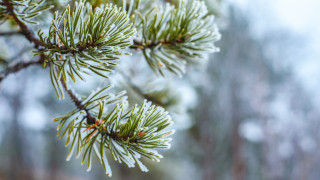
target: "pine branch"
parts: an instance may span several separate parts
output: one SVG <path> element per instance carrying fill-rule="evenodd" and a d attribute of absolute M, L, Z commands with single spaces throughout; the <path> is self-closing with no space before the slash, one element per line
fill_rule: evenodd
<path fill-rule="evenodd" d="M 170 148 L 170 135 L 175 132 L 169 128 L 173 122 L 169 114 L 163 107 L 168 108 L 176 98 L 163 98 L 170 94 L 170 90 L 158 91 L 152 91 L 146 86 L 137 86 L 128 79 L 128 83 L 136 93 L 146 100 L 139 106 L 129 107 L 126 97 L 124 92 L 112 93 L 106 92 L 111 86 L 92 92 L 88 97 L 80 96 L 68 87 L 69 80 L 75 81 L 79 79 L 85 80 L 83 74 L 94 74 L 108 79 L 109 72 L 113 71 L 118 59 L 123 55 L 132 55 L 124 49 L 141 50 L 146 60 L 154 71 L 163 75 L 163 70 L 168 70 L 178 75 L 184 74 L 185 64 L 204 57 L 207 52 L 213 52 L 217 50 L 213 43 L 219 39 L 220 35 L 214 24 L 214 17 L 207 14 L 207 9 L 204 3 L 197 0 L 193 1 L 180 1 L 179 7 L 168 4 L 148 10 L 150 6 L 143 8 L 138 8 L 140 1 L 128 0 L 122 0 L 123 7 L 115 5 L 121 1 L 92 7 L 86 0 L 80 0 L 68 5 L 62 13 L 55 12 L 51 25 L 46 32 L 38 31 L 39 39 L 34 36 L 32 29 L 29 29 L 26 23 L 38 23 L 32 19 L 53 6 L 42 6 L 46 0 L 3 0 L 0 4 L 0 21 L 12 19 L 18 24 L 21 30 L 17 32 L 2 32 L 0 36 L 23 34 L 35 47 L 34 55 L 40 55 L 40 60 L 32 62 L 19 63 L 7 68 L 0 77 L 0 81 L 8 75 L 34 64 L 48 63 L 50 70 L 50 78 L 58 97 L 63 97 L 63 93 L 66 92 L 77 108 L 62 117 L 55 118 L 54 121 L 59 122 L 57 130 L 59 138 L 67 137 L 66 145 L 70 144 L 70 149 L 67 157 L 68 161 L 75 150 L 78 156 L 82 155 L 82 165 L 86 160 L 90 171 L 92 158 L 95 155 L 104 167 L 107 174 L 111 175 L 111 169 L 107 160 L 106 153 L 108 149 L 114 160 L 132 167 L 138 164 L 142 171 L 149 171 L 139 159 L 144 156 L 154 161 L 159 161 L 162 156 L 157 150 Z M 135 36 L 137 27 L 140 36 Z M 152 2 L 146 0 L 142 3 Z M 147 101 L 152 101 L 155 105 Z"/>
<path fill-rule="evenodd" d="M 22 31 L 11 31 L 9 32 L 0 32 L 0 36 L 8 36 L 19 35 L 23 35 Z"/>
<path fill-rule="evenodd" d="M 34 37 L 33 33 L 32 32 L 26 25 L 26 23 L 21 20 L 15 12 L 14 2 L 12 1 L 7 0 L 3 0 L 2 6 L 3 4 L 6 8 L 6 10 L 11 16 L 19 26 L 21 30 L 16 32 L 4 32 L 0 33 L 1 36 L 16 35 L 21 34 L 25 36 L 31 43 L 34 43 L 34 47 L 40 50 L 40 46 L 43 46 L 43 43 L 38 38 Z M 0 77 L 0 82 L 9 74 L 19 71 L 22 69 L 29 67 L 30 65 L 34 65 L 38 64 L 39 65 L 45 62 L 46 56 L 42 54 L 37 54 L 41 56 L 40 57 L 38 61 L 24 62 L 19 63 L 11 67 L 8 67 L 5 71 Z M 37 7 L 33 8 L 33 11 L 29 17 L 30 18 L 34 17 L 40 14 L 39 10 L 40 11 L 44 11 L 43 10 L 49 9 L 53 6 L 49 6 L 37 10 Z M 43 1 L 38 4 L 40 6 L 43 2 Z M 35 4 L 31 5 L 35 7 Z"/>
<path fill-rule="evenodd" d="M 10 0 L 3 0 L 4 3 L 14 20 L 15 20 L 21 29 L 21 33 L 31 42 L 34 43 L 35 48 L 40 48 L 38 47 L 43 46 L 43 43 L 38 39 L 34 37 L 32 31 L 29 30 L 29 29 L 24 22 L 20 21 L 15 12 L 14 11 L 14 7 Z"/>
<path fill-rule="evenodd" d="M 76 1 L 72 8 L 68 5 L 61 14 L 56 12 L 47 36 L 44 36 L 44 32 L 39 31 L 38 34 L 45 47 L 34 54 L 46 54 L 51 63 L 51 80 L 59 98 L 61 94 L 60 82 L 58 82 L 61 77 L 66 81 L 70 79 L 75 82 L 77 78 L 84 80 L 83 73 L 87 74 L 91 73 L 106 78 L 116 64 L 121 55 L 131 55 L 122 50 L 132 45 L 132 39 L 135 33 L 135 29 L 133 28 L 128 15 L 118 7 L 112 4 L 107 4 L 100 7 L 96 7 L 93 11 L 92 6 L 86 4 L 84 0 Z"/>
<path fill-rule="evenodd" d="M 97 92 L 94 92 L 83 100 L 82 103 L 92 114 L 96 119 L 95 123 L 91 125 L 85 123 L 86 116 L 84 111 L 75 110 L 68 114 L 62 117 L 55 118 L 54 121 L 59 122 L 58 127 L 58 135 L 60 139 L 67 134 L 66 146 L 70 143 L 70 149 L 67 158 L 68 161 L 76 150 L 76 158 L 83 154 L 82 165 L 86 159 L 88 163 L 88 172 L 91 169 L 92 157 L 94 153 L 103 165 L 107 174 L 111 175 L 111 169 L 105 154 L 108 148 L 113 158 L 120 163 L 125 163 L 130 167 L 134 167 L 136 162 L 142 171 L 149 171 L 139 159 L 144 156 L 154 161 L 159 162 L 162 155 L 158 153 L 156 149 L 165 149 L 170 148 L 170 144 L 171 138 L 167 138 L 174 133 L 174 130 L 170 130 L 169 127 L 173 122 L 168 114 L 163 108 L 155 106 L 145 100 L 140 107 L 136 105 L 132 108 L 128 110 L 127 102 L 120 98 L 124 93 L 112 94 L 105 94 L 109 87 L 107 87 Z M 108 104 L 117 103 L 114 109 L 110 111 Z"/>
<path fill-rule="evenodd" d="M 10 67 L 6 68 L 5 72 L 0 77 L 0 82 L 6 77 L 10 74 L 13 73 L 17 72 L 32 65 L 40 65 L 44 62 L 45 56 L 42 55 L 37 61 L 23 62 L 18 63 Z"/>
<path fill-rule="evenodd" d="M 87 124 L 92 125 L 90 124 L 95 124 L 95 120 L 96 120 L 90 113 L 88 109 L 82 104 L 81 100 L 79 100 L 76 96 L 71 90 L 67 88 L 66 82 L 61 78 L 60 80 L 62 84 L 62 85 L 67 92 L 69 96 L 76 106 L 80 111 L 82 110 L 86 112 L 87 116 L 86 114 L 87 120 Z"/>
<path fill-rule="evenodd" d="M 146 13 L 136 12 L 141 22 L 137 26 L 141 32 L 140 39 L 135 41 L 135 45 L 131 46 L 131 49 L 138 49 L 142 50 L 146 60 L 154 72 L 163 76 L 164 76 L 164 70 L 167 70 L 181 77 L 185 71 L 186 63 L 193 63 L 205 58 L 208 52 L 215 52 L 220 50 L 214 46 L 214 42 L 220 39 L 220 35 L 214 21 L 214 16 L 207 14 L 207 8 L 204 2 L 198 1 L 183 1 L 181 0 L 178 6 L 173 6 L 168 3 L 164 6 L 160 6 L 152 9 Z"/>
<path fill-rule="evenodd" d="M 164 108 L 168 105 L 166 104 L 165 104 L 158 100 L 154 98 L 153 97 L 146 94 L 141 89 L 135 85 L 131 83 L 132 84 L 130 84 L 133 90 L 142 97 L 147 100 L 153 102 L 153 104 L 157 105 L 158 106 L 164 107 Z"/>
<path fill-rule="evenodd" d="M 160 101 L 151 96 L 148 95 L 144 93 L 142 89 L 141 89 L 130 81 L 130 78 L 124 74 L 121 74 L 125 77 L 126 81 L 135 93 L 142 97 L 143 98 L 147 100 L 152 102 L 154 104 L 158 106 L 160 106 L 164 108 L 168 107 L 167 106 L 167 104 L 163 103 Z"/>
<path fill-rule="evenodd" d="M 135 49 L 138 50 L 138 49 L 140 50 L 151 49 L 155 48 L 160 45 L 170 45 L 175 46 L 179 43 L 183 43 L 185 41 L 182 39 L 176 39 L 178 40 L 174 40 L 168 41 L 167 40 L 159 41 L 155 42 L 145 43 L 142 42 L 137 40 L 133 40 L 134 45 L 130 46 L 131 49 Z"/>

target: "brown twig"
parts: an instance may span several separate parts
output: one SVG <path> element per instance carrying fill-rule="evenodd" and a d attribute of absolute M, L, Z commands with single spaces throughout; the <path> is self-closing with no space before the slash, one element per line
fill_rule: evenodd
<path fill-rule="evenodd" d="M 103 43 L 99 43 L 95 44 L 96 40 L 97 39 L 92 39 L 94 40 L 90 43 L 88 43 L 84 46 L 83 47 L 82 42 L 79 42 L 79 43 L 75 45 L 76 49 L 68 48 L 65 46 L 64 46 L 57 44 L 52 44 L 46 48 L 51 49 L 53 49 L 57 47 L 59 48 L 59 53 L 62 54 L 69 54 L 67 53 L 75 54 L 79 54 L 84 53 L 82 52 L 87 50 L 87 49 L 96 47 L 101 45 Z"/>
<path fill-rule="evenodd" d="M 167 107 L 167 104 L 160 101 L 149 95 L 144 93 L 140 88 L 133 84 L 129 82 L 129 83 L 131 87 L 134 91 L 135 92 L 142 97 L 147 100 L 152 102 L 154 104 L 162 107 L 165 108 Z"/>
<path fill-rule="evenodd" d="M 14 8 L 12 4 L 13 3 L 8 0 L 3 0 L 5 6 L 6 6 L 8 11 L 9 11 L 13 18 L 17 23 L 21 29 L 21 33 L 31 42 L 34 43 L 35 48 L 40 48 L 38 47 L 43 46 L 43 43 L 38 39 L 33 36 L 33 34 L 28 28 L 25 23 L 19 20 L 14 11 Z"/>
<path fill-rule="evenodd" d="M 44 62 L 45 56 L 41 55 L 39 59 L 37 61 L 23 62 L 18 63 L 10 67 L 6 68 L 5 72 L 3 72 L 3 75 L 0 75 L 0 82 L 6 77 L 10 74 L 13 73 L 14 73 L 21 70 L 22 69 L 26 68 L 32 65 L 40 65 Z"/>
<path fill-rule="evenodd" d="M 9 32 L 0 32 L 0 36 L 6 36 L 19 35 L 23 35 L 22 31 L 11 31 Z"/>
<path fill-rule="evenodd" d="M 168 106 L 167 104 L 162 102 L 159 100 L 158 100 L 151 96 L 143 92 L 143 90 L 141 89 L 132 82 L 128 76 L 123 73 L 122 74 L 125 79 L 127 83 L 136 94 L 145 99 L 152 102 L 154 104 L 162 107 L 165 108 Z"/>
<path fill-rule="evenodd" d="M 7 8 L 7 10 L 11 15 L 11 16 L 16 22 L 19 26 L 21 30 L 16 32 L 4 32 L 0 33 L 0 35 L 9 35 L 22 34 L 32 43 L 34 43 L 34 47 L 38 49 L 40 49 L 41 46 L 43 46 L 43 43 L 38 39 L 34 37 L 32 31 L 29 30 L 25 23 L 19 20 L 14 11 L 14 6 L 13 6 L 11 1 L 7 0 L 3 0 L 3 6 L 4 4 Z M 15 65 L 11 67 L 8 67 L 3 74 L 4 75 L 0 75 L 0 82 L 8 75 L 30 66 L 31 65 L 41 64 L 44 62 L 45 56 L 43 55 L 41 55 L 38 61 L 24 62 L 18 63 Z"/>
<path fill-rule="evenodd" d="M 135 40 L 133 40 L 133 45 L 129 47 L 132 49 L 138 50 L 142 50 L 150 48 L 152 49 L 153 48 L 160 44 L 166 44 L 163 42 L 153 42 L 149 44 L 145 44 L 142 42 Z"/>
<path fill-rule="evenodd" d="M 34 43 L 34 47 L 40 50 L 41 50 L 40 47 L 44 45 L 43 44 L 39 39 L 34 37 L 32 31 L 29 30 L 25 23 L 19 20 L 16 15 L 14 11 L 14 8 L 12 4 L 9 0 L 3 0 L 4 4 L 7 8 L 8 12 L 10 13 L 21 29 L 21 34 L 23 34 L 30 42 Z M 72 91 L 68 89 L 66 84 L 64 80 L 62 78 L 61 80 L 62 84 L 65 90 L 66 90 L 68 94 L 79 110 L 84 110 L 87 114 L 87 123 L 90 124 L 95 124 L 95 118 L 92 116 L 79 99 L 74 95 Z M 33 64 L 40 64 L 44 62 L 45 56 L 41 54 L 41 58 L 37 61 L 36 62 L 20 63 L 16 65 L 11 68 L 7 68 L 5 74 L 4 72 L 4 76 L 0 76 L 0 81 L 10 73 L 16 72 L 20 70 Z M 65 50 L 69 53 L 76 53 L 67 49 Z M 81 51 L 89 47 L 81 47 L 80 50 Z"/>
<path fill-rule="evenodd" d="M 86 112 L 87 116 L 87 124 L 91 125 L 94 124 L 95 124 L 96 119 L 91 115 L 89 111 L 75 95 L 71 90 L 67 88 L 66 82 L 65 82 L 62 77 L 60 80 L 64 88 L 67 92 L 69 96 L 79 110 L 82 110 Z"/>
<path fill-rule="evenodd" d="M 178 38 L 178 39 L 170 41 L 164 40 L 156 42 L 153 42 L 146 44 L 142 42 L 137 40 L 133 40 L 133 45 L 129 47 L 132 49 L 139 50 L 150 49 L 154 48 L 159 45 L 170 45 L 175 46 L 180 43 L 183 42 L 184 42 L 184 38 Z"/>

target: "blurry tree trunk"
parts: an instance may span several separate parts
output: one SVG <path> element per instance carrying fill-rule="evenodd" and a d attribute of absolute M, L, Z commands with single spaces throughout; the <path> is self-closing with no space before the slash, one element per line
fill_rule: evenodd
<path fill-rule="evenodd" d="M 237 93 L 238 93 L 237 89 L 239 89 L 235 81 L 233 79 L 231 82 L 231 119 L 234 124 L 233 123 L 232 136 L 232 147 L 231 145 L 232 151 L 232 175 L 234 180 L 245 180 L 246 175 L 245 171 L 246 171 L 246 162 L 243 156 L 242 150 L 243 146 L 243 141 L 239 133 L 239 126 L 241 121 L 240 116 L 240 105 Z"/>
<path fill-rule="evenodd" d="M 129 169 L 125 166 L 121 164 L 119 167 L 119 178 L 117 179 L 122 180 L 130 180 L 133 178 L 130 176 L 130 172 Z"/>
<path fill-rule="evenodd" d="M 211 102 L 211 98 L 207 97 L 204 92 L 200 90 L 201 94 L 199 106 L 201 106 L 201 108 L 199 108 L 200 113 L 199 116 L 202 117 L 202 120 L 198 122 L 200 124 L 198 125 L 199 129 L 200 141 L 203 152 L 202 163 L 202 172 L 203 180 L 214 180 L 214 156 L 213 158 L 214 150 L 214 139 L 212 131 L 213 127 L 212 123 L 214 119 L 213 119 L 211 115 L 212 111 L 210 107 Z"/>
<path fill-rule="evenodd" d="M 209 136 L 205 137 L 202 137 L 202 145 L 204 153 L 203 159 L 202 163 L 203 161 L 203 180 L 214 180 L 214 160 L 212 156 L 213 156 L 214 146 L 213 138 Z"/>
<path fill-rule="evenodd" d="M 56 157 L 60 157 L 61 153 L 60 148 L 56 148 L 61 146 L 57 143 L 57 139 L 51 138 L 49 137 L 55 137 L 56 133 L 55 129 L 50 129 L 50 130 L 47 136 L 48 136 L 49 142 L 48 144 L 49 148 L 48 148 L 50 152 L 49 155 L 48 159 L 49 161 L 49 169 L 50 179 L 48 180 L 59 180 L 59 167 L 63 166 L 59 163 L 59 159 Z"/>
<path fill-rule="evenodd" d="M 237 121 L 234 125 L 232 137 L 232 156 L 233 154 L 232 163 L 232 169 L 233 179 L 236 180 L 245 180 L 245 170 L 246 172 L 245 164 L 245 160 L 243 157 L 241 149 L 242 149 L 242 139 L 239 134 L 238 132 L 239 126 L 239 122 Z"/>
<path fill-rule="evenodd" d="M 9 179 L 12 180 L 29 180 L 33 179 L 31 170 L 24 162 L 24 154 L 26 153 L 24 143 L 25 143 L 22 126 L 19 122 L 19 113 L 21 112 L 22 100 L 21 98 L 22 94 L 16 94 L 18 95 L 14 95 L 11 99 L 11 106 L 13 110 L 13 115 L 11 123 L 11 127 L 9 131 L 10 132 L 8 136 L 12 138 L 10 150 L 10 162 L 9 167 L 10 165 Z M 24 82 L 22 82 L 19 87 L 22 91 L 25 85 Z M 19 90 L 18 90 L 20 92 L 24 92 Z"/>

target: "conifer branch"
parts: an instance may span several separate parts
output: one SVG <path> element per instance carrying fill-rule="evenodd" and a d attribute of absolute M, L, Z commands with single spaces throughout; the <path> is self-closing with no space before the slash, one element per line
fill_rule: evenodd
<path fill-rule="evenodd" d="M 165 104 L 151 96 L 144 93 L 142 89 L 141 89 L 137 86 L 131 83 L 131 85 L 130 83 L 131 87 L 134 91 L 135 92 L 142 97 L 147 100 L 153 102 L 153 104 L 157 105 L 158 106 L 164 107 L 164 108 L 168 105 L 166 104 Z"/>
<path fill-rule="evenodd" d="M 95 119 L 90 113 L 88 109 L 86 109 L 86 107 L 82 104 L 81 100 L 79 100 L 76 96 L 72 91 L 73 90 L 68 89 L 65 81 L 61 78 L 60 80 L 62 85 L 67 92 L 69 96 L 76 106 L 80 111 L 82 110 L 86 112 L 87 116 L 86 114 L 87 120 L 87 124 L 92 125 L 90 124 L 95 124 Z"/>
<path fill-rule="evenodd" d="M 41 14 L 42 11 L 47 10 L 52 8 L 54 6 L 44 6 L 43 8 L 42 4 L 44 3 L 44 0 L 40 0 L 39 2 L 35 2 L 28 0 L 17 1 L 11 0 L 3 0 L 3 4 L 6 8 L 6 12 L 9 13 L 9 17 L 15 19 L 13 20 L 17 23 L 21 30 L 20 32 L 31 42 L 34 43 L 34 47 L 38 49 L 39 49 L 39 47 L 43 46 L 43 44 L 38 38 L 34 37 L 33 32 L 27 27 L 26 23 L 38 24 L 37 22 L 31 21 L 31 19 Z M 25 8 L 23 10 L 24 14 L 20 14 L 16 12 L 16 7 L 14 6 L 23 7 Z M 5 19 L 9 19 L 7 18 L 1 18 L 1 20 Z M 2 13 L 1 16 L 5 16 Z"/>
<path fill-rule="evenodd" d="M 128 79 L 128 83 L 134 92 L 146 100 L 139 106 L 129 107 L 124 91 L 116 93 L 107 92 L 111 87 L 111 85 L 95 91 L 87 96 L 80 96 L 68 87 L 67 81 L 85 80 L 84 74 L 93 74 L 107 78 L 122 55 L 132 55 L 125 50 L 128 49 L 141 50 L 146 60 L 154 71 L 162 75 L 164 70 L 168 70 L 180 76 L 184 72 L 186 62 L 190 62 L 205 57 L 206 53 L 219 50 L 212 44 L 219 39 L 220 35 L 214 23 L 214 17 L 207 14 L 207 9 L 204 3 L 197 0 L 193 1 L 181 1 L 177 7 L 168 3 L 164 6 L 160 2 L 158 8 L 149 8 L 152 6 L 145 6 L 139 9 L 140 0 L 121 1 L 112 1 L 108 4 L 97 3 L 93 8 L 86 0 L 79 0 L 69 5 L 59 14 L 57 10 L 50 26 L 45 33 L 40 29 L 38 33 L 39 39 L 34 36 L 32 29 L 28 29 L 27 23 L 39 24 L 32 19 L 53 6 L 44 6 L 46 0 L 3 0 L 0 4 L 0 23 L 12 18 L 21 29 L 17 32 L 2 32 L 0 36 L 6 36 L 22 34 L 32 43 L 36 49 L 33 53 L 40 56 L 38 61 L 18 63 L 6 69 L 0 77 L 0 81 L 10 74 L 32 65 L 48 63 L 51 82 L 59 98 L 66 92 L 77 108 L 62 117 L 55 118 L 54 121 L 59 123 L 57 128 L 59 138 L 67 137 L 66 145 L 71 145 L 67 158 L 68 161 L 75 150 L 78 158 L 82 154 L 82 164 L 87 161 L 89 171 L 94 153 L 110 177 L 111 169 L 106 156 L 106 150 L 110 150 L 110 153 L 115 161 L 126 164 L 130 167 L 139 166 L 142 171 L 149 171 L 139 159 L 144 156 L 154 161 L 159 161 L 162 156 L 157 150 L 170 148 L 171 138 L 167 138 L 175 132 L 169 128 L 173 122 L 168 112 L 164 109 L 171 105 L 174 98 L 163 98 L 170 94 L 170 90 L 152 91 L 146 86 L 137 86 Z M 135 36 L 138 29 L 139 36 Z"/>
<path fill-rule="evenodd" d="M 132 45 L 132 39 L 135 33 L 135 29 L 133 28 L 128 15 L 118 7 L 112 4 L 107 4 L 101 7 L 97 7 L 93 10 L 92 6 L 85 4 L 84 0 L 76 1 L 72 8 L 68 5 L 61 14 L 56 12 L 47 36 L 44 36 L 44 32 L 39 31 L 38 34 L 45 47 L 34 54 L 46 54 L 48 59 L 50 59 L 52 68 L 50 69 L 51 73 L 51 80 L 59 98 L 61 91 L 59 79 L 62 77 L 65 81 L 69 79 L 75 82 L 77 78 L 84 80 L 83 73 L 87 74 L 91 73 L 108 79 L 108 73 L 114 69 L 111 67 L 116 65 L 116 60 L 122 55 L 128 55 L 130 54 L 122 51 Z"/>
<path fill-rule="evenodd" d="M 38 47 L 43 46 L 43 43 L 38 39 L 33 36 L 33 34 L 28 28 L 24 22 L 20 21 L 18 17 L 17 17 L 15 12 L 14 11 L 14 7 L 10 1 L 8 0 L 3 0 L 4 3 L 14 20 L 15 20 L 21 29 L 21 33 L 25 35 L 25 36 L 30 42 L 34 43 L 35 47 L 36 48 L 40 48 Z"/>
<path fill-rule="evenodd" d="M 19 35 L 23 35 L 22 31 L 11 31 L 9 32 L 0 32 L 0 36 L 8 36 Z"/>
<path fill-rule="evenodd" d="M 31 21 L 25 20 L 28 18 L 32 18 L 40 14 L 40 10 L 41 11 L 52 8 L 52 6 L 42 7 L 40 8 L 42 9 L 37 9 L 37 5 L 39 8 L 40 6 L 44 1 L 40 1 L 39 4 L 31 3 L 33 2 L 27 2 L 31 4 L 28 4 L 33 7 L 31 11 L 29 16 L 26 16 L 22 19 L 18 17 L 19 15 L 15 12 L 15 8 L 14 5 L 24 6 L 26 5 L 22 4 L 24 1 L 18 3 L 14 1 L 6 0 L 2 0 L 4 2 L 0 4 L 2 5 L 6 8 L 5 11 L 2 9 L 1 13 L 5 12 L 10 14 L 10 18 L 13 18 L 20 28 L 20 31 L 14 32 L 1 32 L 0 35 L 2 36 L 17 35 L 21 34 L 25 36 L 31 43 L 34 43 L 34 47 L 38 49 L 42 46 L 43 46 L 43 43 L 38 38 L 34 37 L 33 33 L 22 20 L 23 19 L 27 22 L 34 23 Z M 9 74 L 14 73 L 30 66 L 31 65 L 39 65 L 45 62 L 46 56 L 42 54 L 37 54 L 41 56 L 40 57 L 38 61 L 22 62 L 18 63 L 11 67 L 6 68 L 5 72 L 1 75 L 0 76 L 0 82 Z M 4 16 L 4 14 L 1 14 L 1 16 Z M 29 7 L 27 6 L 25 10 Z M 3 18 L 0 19 L 3 20 Z"/>
<path fill-rule="evenodd" d="M 2 74 L 4 75 L 0 75 L 0 82 L 10 74 L 13 73 L 17 72 L 32 65 L 39 65 L 43 64 L 45 58 L 46 57 L 42 55 L 37 61 L 21 62 L 14 65 L 10 67 L 6 68 L 6 69 Z"/>
<path fill-rule="evenodd" d="M 179 43 L 184 43 L 184 40 L 182 39 L 178 39 L 169 41 L 166 40 L 154 42 L 144 43 L 140 41 L 136 40 L 133 40 L 134 45 L 130 46 L 131 49 L 137 49 L 142 50 L 156 48 L 157 46 L 166 45 L 170 45 L 175 46 Z"/>
<path fill-rule="evenodd" d="M 58 135 L 60 139 L 67 134 L 66 146 L 70 143 L 70 149 L 67 158 L 68 161 L 75 150 L 78 158 L 82 153 L 82 165 L 86 159 L 88 163 L 88 172 L 91 168 L 91 160 L 94 153 L 104 167 L 107 174 L 111 175 L 111 169 L 105 154 L 108 148 L 113 158 L 120 163 L 123 162 L 133 168 L 136 162 L 142 171 L 149 171 L 139 159 L 144 156 L 154 161 L 160 161 L 161 156 L 156 149 L 165 149 L 170 148 L 170 144 L 171 138 L 167 138 L 175 132 L 167 128 L 173 123 L 168 113 L 163 108 L 155 106 L 145 100 L 141 106 L 136 105 L 131 109 L 127 110 L 128 106 L 126 101 L 122 97 L 125 93 L 110 94 L 105 92 L 111 87 L 109 86 L 101 90 L 91 93 L 88 97 L 84 98 L 81 104 L 96 118 L 95 123 L 91 125 L 85 123 L 87 116 L 85 110 L 75 110 L 64 116 L 53 119 L 55 122 L 59 122 L 58 129 Z M 107 106 L 113 103 L 118 103 L 111 112 Z"/>
<path fill-rule="evenodd" d="M 167 104 L 162 102 L 155 98 L 143 92 L 143 90 L 141 89 L 131 81 L 129 77 L 122 73 L 123 77 L 125 77 L 126 81 L 134 92 L 143 98 L 147 100 L 152 102 L 154 104 L 158 106 L 160 106 L 164 108 L 168 107 L 167 106 Z"/>
<path fill-rule="evenodd" d="M 179 5 L 176 7 L 168 3 L 164 6 L 159 6 L 158 8 L 154 8 L 148 12 L 143 14 L 139 12 L 136 13 L 140 19 L 140 24 L 138 26 L 141 33 L 140 37 L 131 48 L 136 49 L 141 49 L 146 60 L 154 72 L 163 76 L 164 76 L 164 70 L 167 70 L 181 77 L 185 71 L 186 63 L 195 62 L 204 58 L 208 52 L 215 52 L 219 50 L 212 43 L 220 39 L 220 35 L 216 26 L 214 23 L 214 16 L 207 14 L 207 8 L 203 2 L 197 1 L 180 1 Z"/>

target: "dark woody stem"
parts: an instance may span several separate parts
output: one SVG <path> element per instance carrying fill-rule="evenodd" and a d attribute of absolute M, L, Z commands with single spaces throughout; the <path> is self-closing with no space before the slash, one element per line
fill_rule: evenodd
<path fill-rule="evenodd" d="M 33 34 L 26 25 L 25 23 L 19 20 L 14 11 L 14 7 L 11 1 L 9 0 L 3 0 L 3 3 L 6 7 L 11 16 L 16 22 L 19 26 L 21 30 L 16 32 L 6 32 L 0 33 L 0 35 L 8 36 L 11 35 L 21 34 L 25 36 L 31 43 L 33 43 L 35 48 L 40 49 L 41 46 L 43 46 L 43 44 L 40 40 L 33 36 Z M 0 82 L 8 75 L 19 71 L 32 65 L 40 65 L 44 62 L 45 56 L 43 55 L 41 55 L 38 61 L 24 62 L 18 63 L 13 66 L 7 68 L 0 77 Z"/>
<path fill-rule="evenodd" d="M 39 65 L 43 64 L 45 57 L 44 55 L 41 55 L 39 59 L 37 61 L 23 62 L 18 63 L 10 67 L 6 68 L 6 69 L 3 73 L 3 75 L 0 75 L 0 82 L 6 77 L 10 74 L 13 73 L 20 71 L 20 70 L 28 67 L 32 65 Z"/>
<path fill-rule="evenodd" d="M 22 35 L 24 34 L 20 31 L 12 31 L 8 32 L 0 32 L 0 36 L 9 36 L 18 35 Z"/>
<path fill-rule="evenodd" d="M 7 0 L 3 0 L 4 4 L 7 8 L 7 9 L 10 13 L 13 18 L 17 23 L 21 29 L 21 31 L 20 31 L 30 42 L 34 43 L 34 47 L 38 49 L 41 46 L 43 46 L 43 43 L 38 39 L 33 36 L 33 34 L 28 28 L 25 23 L 19 20 L 14 11 L 14 6 L 13 6 L 11 1 Z"/>
<path fill-rule="evenodd" d="M 87 119 L 87 124 L 91 125 L 94 124 L 95 124 L 96 119 L 91 115 L 88 109 L 86 109 L 86 107 L 82 104 L 81 100 L 79 100 L 71 90 L 67 88 L 66 82 L 65 82 L 62 77 L 60 80 L 64 88 L 67 92 L 69 96 L 79 110 L 82 110 L 86 112 L 87 116 L 86 115 Z"/>

